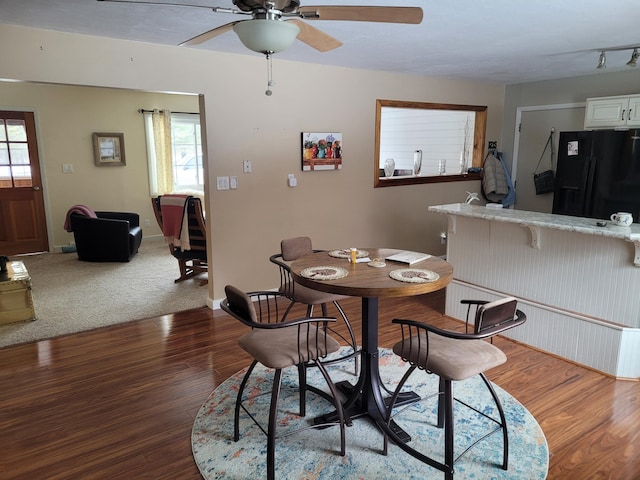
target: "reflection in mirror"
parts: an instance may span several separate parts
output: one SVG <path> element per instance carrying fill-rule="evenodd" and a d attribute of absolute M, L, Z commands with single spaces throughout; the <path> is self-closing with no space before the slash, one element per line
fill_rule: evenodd
<path fill-rule="evenodd" d="M 376 100 L 376 141 L 374 186 L 379 187 L 385 186 L 460 180 L 470 180 L 468 168 L 481 166 L 486 124 L 486 106 L 477 106 Z"/>

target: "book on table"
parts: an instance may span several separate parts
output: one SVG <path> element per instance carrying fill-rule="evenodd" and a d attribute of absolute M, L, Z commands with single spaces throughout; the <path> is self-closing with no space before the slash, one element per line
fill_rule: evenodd
<path fill-rule="evenodd" d="M 412 265 L 427 259 L 431 257 L 431 255 L 426 253 L 407 251 L 402 251 L 387 257 L 386 256 L 386 260 L 398 262 L 407 264 Z"/>

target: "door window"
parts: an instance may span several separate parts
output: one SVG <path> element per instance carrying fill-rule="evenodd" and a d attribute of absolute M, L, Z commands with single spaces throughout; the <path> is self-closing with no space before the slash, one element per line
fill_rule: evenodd
<path fill-rule="evenodd" d="M 32 176 L 26 126 L 24 120 L 16 119 L 0 119 L 0 188 L 29 187 L 33 186 Z"/>

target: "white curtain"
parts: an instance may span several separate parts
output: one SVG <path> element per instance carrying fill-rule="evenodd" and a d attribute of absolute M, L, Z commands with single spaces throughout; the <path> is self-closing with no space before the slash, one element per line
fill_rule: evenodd
<path fill-rule="evenodd" d="M 146 135 L 150 196 L 156 196 L 171 193 L 173 189 L 172 143 L 171 138 L 171 112 L 167 110 L 155 110 L 152 112 L 144 112 L 144 118 Z"/>

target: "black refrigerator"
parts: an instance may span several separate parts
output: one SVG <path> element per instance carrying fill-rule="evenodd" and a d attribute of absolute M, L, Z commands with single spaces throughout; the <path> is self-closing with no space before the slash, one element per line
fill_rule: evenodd
<path fill-rule="evenodd" d="M 629 130 L 605 130 L 564 132 L 560 133 L 552 213 L 608 220 L 614 212 L 628 212 L 632 214 L 635 223 L 640 222 L 640 128 Z"/>

